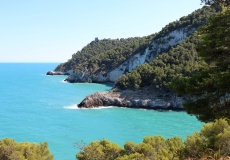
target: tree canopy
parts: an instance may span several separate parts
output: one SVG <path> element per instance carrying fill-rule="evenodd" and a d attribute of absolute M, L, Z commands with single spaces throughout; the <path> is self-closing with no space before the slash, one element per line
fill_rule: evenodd
<path fill-rule="evenodd" d="M 196 46 L 199 42 L 199 39 L 196 32 L 191 35 L 180 44 L 169 49 L 169 51 L 163 53 L 157 57 L 151 62 L 140 65 L 130 73 L 127 73 L 118 78 L 116 86 L 122 89 L 136 89 L 147 86 L 154 85 L 165 87 L 167 83 L 171 82 L 171 81 L 177 77 L 185 76 L 189 76 L 201 70 L 201 69 L 204 64 L 204 62 L 199 59 L 197 55 Z M 215 12 L 209 8 L 211 7 L 205 7 L 188 16 L 189 17 L 195 17 L 206 24 L 207 18 Z M 161 32 L 162 35 L 166 34 L 163 29 Z M 166 26 L 169 31 L 171 27 Z M 183 18 L 187 19 L 186 17 Z"/>
<path fill-rule="evenodd" d="M 218 6 L 216 5 L 221 5 L 222 4 L 226 6 L 230 5 L 230 0 L 201 0 L 201 3 L 203 3 L 207 5 Z"/>
<path fill-rule="evenodd" d="M 167 84 L 177 77 L 186 76 L 190 76 L 195 73 L 199 72 L 204 64 L 199 58 L 196 51 L 195 47 L 199 42 L 198 36 L 195 32 L 180 44 L 172 49 L 168 52 L 161 55 L 155 58 L 152 62 L 143 64 L 139 66 L 130 73 L 127 73 L 118 78 L 116 86 L 122 89 L 136 89 L 147 86 L 153 85 L 161 87 L 166 87 Z"/>
<path fill-rule="evenodd" d="M 216 10 L 221 12 L 222 11 L 226 10 L 230 5 L 230 0 L 201 0 L 201 4 L 202 3 L 206 5 L 208 5 L 216 9 Z"/>
<path fill-rule="evenodd" d="M 54 157 L 50 152 L 48 148 L 48 143 L 46 142 L 38 144 L 36 143 L 30 143 L 26 142 L 18 143 L 14 140 L 8 138 L 4 138 L 6 139 L 0 140 L 0 160 L 53 160 L 54 158 Z"/>
<path fill-rule="evenodd" d="M 177 92 L 182 95 L 189 95 L 188 100 L 184 105 L 186 111 L 190 114 L 196 115 L 200 120 L 205 121 L 212 121 L 219 118 L 228 118 L 230 121 L 230 55 L 230 11 L 228 8 L 227 10 L 216 15 L 210 18 L 208 25 L 200 28 L 198 32 L 201 39 L 201 41 L 197 47 L 198 54 L 208 63 L 208 67 L 204 69 L 200 72 L 190 77 L 186 77 L 175 80 L 170 84 L 171 88 Z"/>
<path fill-rule="evenodd" d="M 167 25 L 158 33 L 147 36 L 141 37 L 126 38 L 116 39 L 107 39 L 97 40 L 93 41 L 87 45 L 80 51 L 73 54 L 71 59 L 68 60 L 68 62 L 61 64 L 54 70 L 59 71 L 63 71 L 74 70 L 75 72 L 80 71 L 88 70 L 92 75 L 99 73 L 106 74 L 113 69 L 117 67 L 132 56 L 137 53 L 143 53 L 147 47 L 151 47 L 151 44 L 153 40 L 162 38 L 167 35 L 174 30 L 178 30 L 182 29 L 186 32 L 191 30 L 192 32 L 200 26 L 205 24 L 207 21 L 207 17 L 213 13 L 213 10 L 209 7 L 205 7 L 196 11 L 195 11 L 187 16 L 182 17 L 178 20 L 170 23 Z"/>
<path fill-rule="evenodd" d="M 93 73 L 101 72 L 106 74 L 108 71 L 114 68 L 121 63 L 134 54 L 138 52 L 141 52 L 149 43 L 155 35 L 154 34 L 149 36 L 143 37 L 136 37 L 124 39 L 125 38 L 117 39 L 105 39 L 94 41 L 93 41 L 86 46 L 80 51 L 79 51 L 71 56 L 73 57 L 67 62 L 59 65 L 55 70 L 59 70 L 64 71 L 73 70 L 76 72 L 78 71 L 89 70 Z"/>

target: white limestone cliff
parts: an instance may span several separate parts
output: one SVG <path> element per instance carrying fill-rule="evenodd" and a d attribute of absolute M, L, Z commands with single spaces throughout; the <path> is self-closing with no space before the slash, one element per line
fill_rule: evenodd
<path fill-rule="evenodd" d="M 116 68 L 108 72 L 106 75 L 101 73 L 93 74 L 88 70 L 86 68 L 86 70 L 70 74 L 70 75 L 66 80 L 70 82 L 97 82 L 101 83 L 106 82 L 117 82 L 115 81 L 119 78 L 118 77 L 127 72 L 130 72 L 138 66 L 144 63 L 146 63 L 150 62 L 155 59 L 155 57 L 168 51 L 170 48 L 175 46 L 179 44 L 193 32 L 195 31 L 195 28 L 188 30 L 181 28 L 183 29 L 179 29 L 172 31 L 168 34 L 162 37 L 155 38 L 148 46 L 145 50 L 134 55 L 128 59 Z"/>
<path fill-rule="evenodd" d="M 112 82 L 115 82 L 119 76 L 120 76 L 126 72 L 127 71 L 129 72 L 136 68 L 137 66 L 146 62 L 149 62 L 153 60 L 157 55 L 161 54 L 166 50 L 167 50 L 171 47 L 175 46 L 179 44 L 189 35 L 193 32 L 194 32 L 195 29 L 191 29 L 190 31 L 186 31 L 183 29 L 179 29 L 181 30 L 176 30 L 171 32 L 167 35 L 164 37 L 159 38 L 154 40 L 149 47 L 146 48 L 144 53 L 138 53 L 133 56 L 129 59 L 124 62 L 119 66 L 113 70 L 108 73 L 108 75 L 107 79 Z"/>

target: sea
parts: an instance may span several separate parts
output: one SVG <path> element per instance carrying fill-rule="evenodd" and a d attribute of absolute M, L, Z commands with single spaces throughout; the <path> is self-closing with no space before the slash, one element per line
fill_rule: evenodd
<path fill-rule="evenodd" d="M 46 72 L 55 68 L 59 63 L 0 63 L 0 139 L 9 138 L 16 140 L 18 142 L 29 142 L 33 143 L 48 142 L 49 148 L 51 152 L 54 156 L 55 160 L 75 160 L 76 154 L 80 151 L 78 147 L 82 142 L 87 144 L 93 141 L 107 139 L 122 146 L 126 141 L 132 141 L 139 144 L 145 136 L 152 136 L 161 135 L 166 139 L 174 136 L 178 136 L 185 140 L 187 135 L 192 134 L 196 131 L 200 131 L 202 124 L 193 116 L 188 115 L 185 111 L 166 111 L 156 110 L 134 109 L 115 107 L 103 107 L 95 109 L 79 109 L 77 106 L 86 96 L 95 92 L 101 92 L 108 91 L 114 86 L 111 84 L 78 83 L 73 84 L 64 82 L 65 76 L 47 76 Z"/>

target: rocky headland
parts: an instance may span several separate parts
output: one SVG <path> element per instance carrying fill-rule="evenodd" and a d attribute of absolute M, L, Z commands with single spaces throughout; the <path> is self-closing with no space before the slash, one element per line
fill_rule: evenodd
<path fill-rule="evenodd" d="M 137 90 L 122 90 L 115 88 L 113 89 L 108 92 L 97 92 L 88 96 L 79 104 L 78 105 L 79 108 L 94 108 L 104 106 L 114 106 L 132 108 L 154 109 L 171 110 L 183 110 L 183 106 L 182 105 L 183 101 L 184 101 L 182 97 L 178 97 L 175 93 L 169 91 L 161 90 L 157 88 L 153 88 L 153 87 L 150 88 L 148 87 Z"/>
<path fill-rule="evenodd" d="M 82 70 L 73 72 L 72 70 L 67 67 L 63 69 L 61 65 L 57 67 L 54 71 L 51 71 L 47 72 L 47 75 L 69 75 L 66 79 L 65 81 L 72 83 L 93 83 L 91 82 L 99 83 L 116 82 L 118 78 L 122 75 L 127 72 L 131 72 L 134 69 L 141 64 L 148 63 L 155 59 L 158 55 L 160 55 L 174 46 L 178 45 L 179 44 L 196 30 L 195 28 L 191 28 L 188 30 L 184 28 L 180 28 L 174 30 L 170 32 L 166 35 L 155 39 L 148 45 L 148 47 L 126 59 L 124 62 L 112 69 L 107 71 L 106 73 L 96 72 L 95 73 L 87 69 Z"/>
<path fill-rule="evenodd" d="M 49 71 L 46 75 L 68 75 L 68 77 L 64 80 L 71 83 L 106 83 L 111 82 L 120 84 L 116 86 L 127 90 L 122 90 L 115 88 L 106 93 L 95 93 L 86 97 L 78 106 L 81 108 L 89 108 L 103 106 L 117 106 L 134 108 L 163 109 L 182 110 L 183 97 L 177 97 L 177 94 L 166 89 L 162 89 L 156 86 L 163 86 L 169 82 L 174 78 L 179 77 L 184 75 L 187 76 L 199 71 L 199 59 L 196 52 L 195 46 L 199 40 L 196 32 L 197 28 L 207 23 L 207 18 L 215 12 L 215 11 L 206 6 L 186 16 L 183 16 L 178 20 L 168 24 L 160 32 L 147 36 L 141 37 L 110 39 L 104 39 L 100 40 L 96 38 L 81 50 L 73 54 L 71 59 L 64 63 L 58 65 L 54 71 Z M 136 90 L 129 90 L 131 88 L 146 87 Z M 156 87 L 148 87 L 150 85 L 154 86 Z"/>

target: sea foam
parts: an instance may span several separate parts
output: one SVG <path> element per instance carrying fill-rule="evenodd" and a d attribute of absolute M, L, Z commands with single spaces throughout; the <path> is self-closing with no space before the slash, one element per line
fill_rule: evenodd
<path fill-rule="evenodd" d="M 78 107 L 75 103 L 75 105 L 67 106 L 63 107 L 66 109 L 72 109 L 70 110 L 77 109 L 81 109 L 79 108 Z"/>
<path fill-rule="evenodd" d="M 74 105 L 66 106 L 63 108 L 68 109 L 73 109 L 71 110 L 76 109 L 102 109 L 115 108 L 114 106 L 105 106 L 107 107 L 103 106 L 102 106 L 94 108 L 79 108 L 76 104 Z"/>

